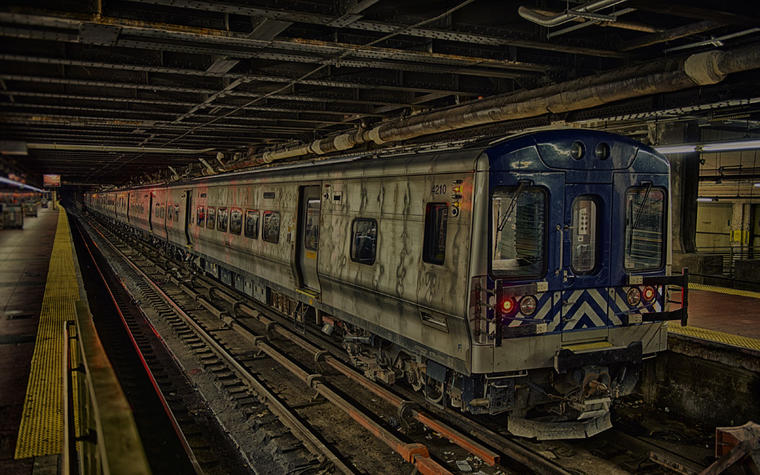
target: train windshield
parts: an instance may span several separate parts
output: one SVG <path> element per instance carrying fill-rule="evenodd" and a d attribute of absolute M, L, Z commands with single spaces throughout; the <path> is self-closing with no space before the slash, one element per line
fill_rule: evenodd
<path fill-rule="evenodd" d="M 546 209 L 547 197 L 545 191 L 538 187 L 526 187 L 522 186 L 498 190 L 492 197 L 492 270 L 501 277 L 510 278 L 539 277 L 545 273 L 546 265 Z"/>
<path fill-rule="evenodd" d="M 646 186 L 630 188 L 626 194 L 626 220 L 624 261 L 625 269 L 629 271 L 659 270 L 663 264 L 664 248 L 665 194 L 663 188 L 655 188 L 651 186 Z"/>

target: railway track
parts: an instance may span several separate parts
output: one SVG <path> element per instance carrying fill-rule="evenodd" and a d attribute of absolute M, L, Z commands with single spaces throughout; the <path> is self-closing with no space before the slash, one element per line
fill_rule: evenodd
<path fill-rule="evenodd" d="M 198 351 L 207 369 L 225 379 L 225 386 L 237 387 L 239 378 L 267 399 L 267 404 L 282 421 L 286 422 L 293 435 L 307 445 L 311 451 L 330 463 L 335 470 L 350 473 L 357 470 L 346 465 L 332 446 L 351 446 L 351 441 L 342 440 L 337 444 L 323 444 L 317 432 L 302 424 L 297 428 L 293 425 L 308 412 L 324 412 L 323 403 L 310 395 L 305 400 L 297 401 L 298 397 L 310 392 L 340 409 L 362 428 L 400 455 L 402 460 L 412 464 L 422 473 L 450 473 L 440 463 L 430 457 L 426 446 L 418 442 L 411 442 L 404 436 L 386 427 L 381 417 L 376 416 L 329 383 L 323 375 L 304 368 L 301 364 L 264 341 L 263 337 L 244 331 L 238 326 L 232 331 L 232 322 L 225 310 L 217 307 L 173 276 L 167 279 L 163 269 L 122 242 L 112 249 L 130 265 L 128 281 L 138 282 L 142 292 L 183 341 Z M 260 375 L 270 368 L 255 367 L 263 355 L 288 370 L 291 375 L 277 378 L 268 377 L 263 382 Z M 334 439 L 347 428 L 346 420 L 336 426 L 325 422 L 331 422 L 335 415 L 331 408 L 329 417 L 322 416 L 322 426 L 319 431 Z M 359 452 L 365 449 L 364 444 L 356 444 L 366 438 L 354 436 L 349 429 L 348 434 Z M 289 396 L 288 407 L 272 392 L 271 387 L 278 387 L 280 393 Z M 379 461 L 387 467 L 387 460 L 378 460 L 360 471 L 371 472 Z M 293 376 L 307 387 L 285 388 L 295 382 Z M 107 236 L 111 242 L 117 242 L 113 234 Z M 404 473 L 403 463 L 398 466 L 399 473 Z M 364 453 L 362 457 L 372 459 L 371 454 Z M 171 307 L 172 316 L 167 313 L 166 306 Z M 320 418 L 306 414 L 312 421 Z M 492 462 L 499 458 L 492 454 Z M 101 227 L 98 232 L 109 232 Z"/>
<path fill-rule="evenodd" d="M 151 466 L 156 473 L 189 472 L 213 474 L 242 473 L 236 450 L 232 448 L 222 432 L 214 429 L 214 418 L 174 360 L 127 292 L 110 273 L 108 268 L 92 249 L 76 220 L 72 220 L 75 242 L 79 248 L 78 254 L 85 277 L 99 287 L 89 295 L 91 304 L 96 310 L 94 319 L 100 338 L 104 341 L 109 359 L 116 370 L 122 387 L 132 406 Z M 163 427 L 164 417 L 170 428 Z"/>
<path fill-rule="evenodd" d="M 367 432 L 375 436 L 375 451 L 379 441 L 396 452 L 404 462 L 411 463 L 420 473 L 445 473 L 467 469 L 479 470 L 483 473 L 502 471 L 522 473 L 529 469 L 538 473 L 566 474 L 583 472 L 589 461 L 596 458 L 601 472 L 610 473 L 610 464 L 579 447 L 561 463 L 555 453 L 562 453 L 562 445 L 522 441 L 451 411 L 429 407 L 417 394 L 402 390 L 402 396 L 365 378 L 345 363 L 337 351 L 325 350 L 331 344 L 315 333 L 317 344 L 305 338 L 306 328 L 296 329 L 288 318 L 205 276 L 192 275 L 145 243 L 125 235 L 119 236 L 100 224 L 92 222 L 93 232 L 127 265 L 126 279 L 135 282 L 172 332 L 199 357 L 205 370 L 214 374 L 233 399 L 243 401 L 244 411 L 253 400 L 261 401 L 298 442 L 317 459 L 318 463 L 300 468 L 325 469 L 347 473 L 376 471 L 380 463 L 388 473 L 409 471 L 386 457 L 367 457 L 368 447 L 341 437 L 347 435 L 365 443 Z M 273 363 L 290 373 L 273 377 Z M 335 407 L 344 413 L 343 419 L 335 417 Z M 352 422 L 360 428 L 346 429 Z M 325 418 L 334 423 L 325 424 Z"/>

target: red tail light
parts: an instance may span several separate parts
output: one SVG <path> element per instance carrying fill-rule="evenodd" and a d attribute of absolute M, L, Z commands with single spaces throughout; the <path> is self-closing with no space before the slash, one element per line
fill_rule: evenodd
<path fill-rule="evenodd" d="M 499 309 L 503 316 L 509 317 L 514 316 L 517 312 L 518 308 L 517 303 L 514 297 L 503 297 L 499 303 Z"/>

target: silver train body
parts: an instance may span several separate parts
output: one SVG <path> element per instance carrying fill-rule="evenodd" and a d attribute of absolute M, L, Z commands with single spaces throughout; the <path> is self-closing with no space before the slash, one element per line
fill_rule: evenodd
<path fill-rule="evenodd" d="M 633 391 L 642 359 L 666 349 L 667 320 L 685 320 L 685 308 L 670 309 L 668 288 L 684 281 L 670 276 L 669 217 L 669 165 L 654 151 L 626 138 L 600 132 L 565 130 L 528 134 L 485 145 L 403 155 L 346 158 L 299 166 L 287 166 L 221 175 L 165 185 L 86 194 L 86 208 L 190 262 L 193 267 L 290 316 L 296 326 L 313 325 L 342 344 L 357 367 L 371 377 L 390 384 L 403 379 L 431 401 L 473 414 L 504 415 L 513 434 L 543 438 L 587 437 L 610 427 L 610 401 Z"/>

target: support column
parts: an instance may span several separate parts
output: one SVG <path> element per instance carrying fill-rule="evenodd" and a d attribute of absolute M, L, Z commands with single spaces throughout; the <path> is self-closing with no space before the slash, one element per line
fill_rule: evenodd
<path fill-rule="evenodd" d="M 697 203 L 699 183 L 700 155 L 697 151 L 692 153 L 674 154 L 668 156 L 671 166 L 671 220 L 673 259 L 673 269 L 677 272 L 684 267 L 689 268 L 693 281 L 702 282 L 700 275 L 713 275 L 722 273 L 722 259 L 718 256 L 703 256 L 697 254 L 696 243 Z M 700 131 L 695 122 L 683 124 L 677 124 L 666 127 L 661 136 L 661 144 L 697 143 L 701 140 Z"/>
<path fill-rule="evenodd" d="M 668 156 L 671 166 L 671 196 L 673 247 L 674 254 L 696 253 L 696 221 L 700 158 L 698 152 L 674 154 Z M 695 123 L 679 124 L 666 128 L 662 135 L 662 144 L 694 143 L 700 140 L 699 131 Z"/>

